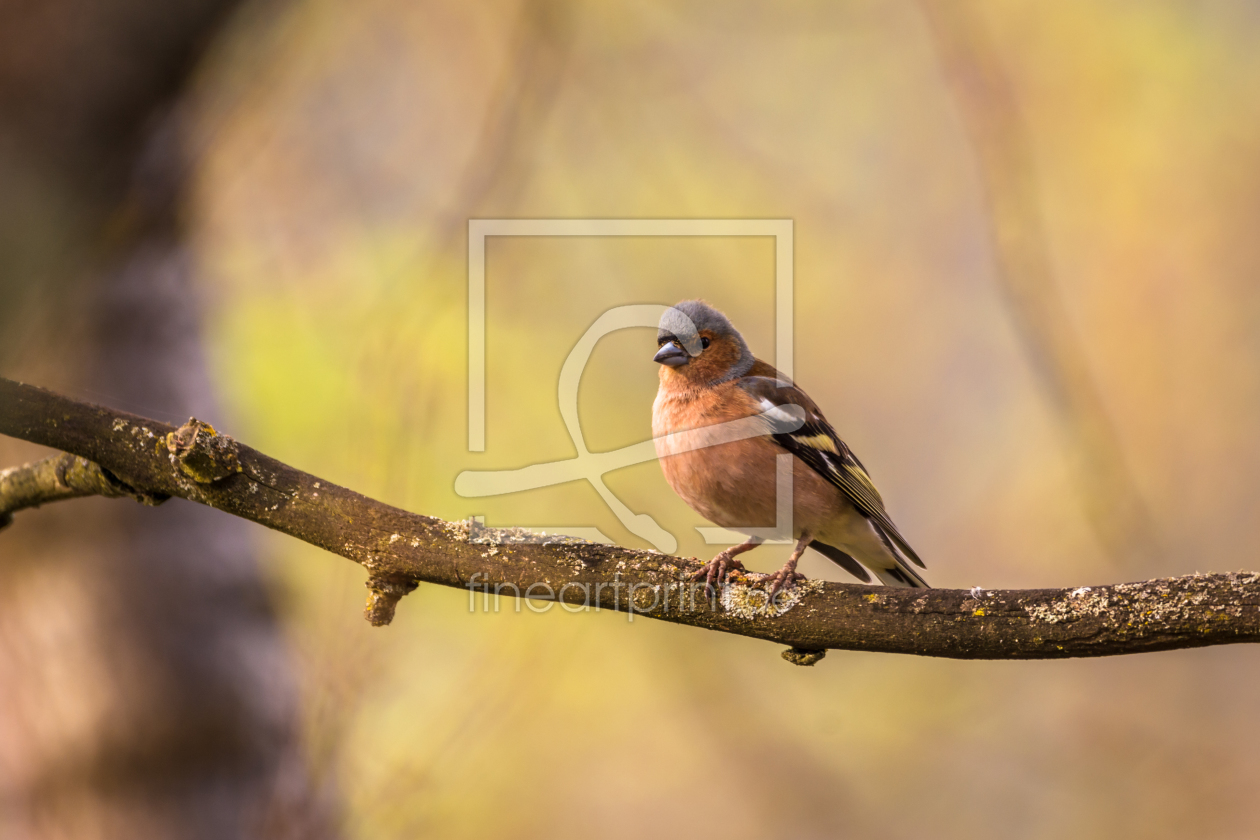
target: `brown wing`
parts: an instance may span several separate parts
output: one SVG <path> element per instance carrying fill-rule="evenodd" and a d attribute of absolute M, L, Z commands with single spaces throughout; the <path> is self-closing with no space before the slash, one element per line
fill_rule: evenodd
<path fill-rule="evenodd" d="M 751 371 L 760 374 L 742 377 L 738 384 L 767 410 L 790 405 L 798 406 L 805 411 L 805 423 L 789 431 L 775 432 L 772 436 L 775 442 L 802 460 L 846 495 L 858 510 L 862 513 L 913 562 L 923 568 L 923 562 L 902 536 L 887 514 L 882 498 L 862 464 L 838 436 L 816 405 L 802 390 L 793 385 L 779 387 L 776 378 L 778 372 L 765 362 L 758 362 Z"/>

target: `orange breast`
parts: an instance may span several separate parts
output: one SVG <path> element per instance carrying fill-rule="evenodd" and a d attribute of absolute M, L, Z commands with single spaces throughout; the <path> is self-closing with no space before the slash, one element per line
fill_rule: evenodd
<path fill-rule="evenodd" d="M 756 413 L 743 393 L 732 382 L 702 394 L 659 392 L 653 411 L 653 429 L 657 452 L 666 480 L 684 501 L 708 520 L 732 530 L 773 527 L 776 523 L 776 457 L 781 455 L 791 458 L 793 469 L 793 536 L 799 537 L 803 530 L 818 535 L 837 517 L 850 511 L 839 490 L 766 436 L 726 442 L 698 449 L 686 448 L 717 437 L 705 429 Z"/>

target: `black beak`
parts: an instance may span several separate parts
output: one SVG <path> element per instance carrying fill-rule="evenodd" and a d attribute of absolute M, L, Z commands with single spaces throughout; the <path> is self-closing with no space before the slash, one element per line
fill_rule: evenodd
<path fill-rule="evenodd" d="M 662 346 L 654 356 L 654 361 L 658 363 L 672 367 L 680 366 L 687 363 L 690 358 L 686 351 L 677 344 L 677 342 L 671 341 Z"/>

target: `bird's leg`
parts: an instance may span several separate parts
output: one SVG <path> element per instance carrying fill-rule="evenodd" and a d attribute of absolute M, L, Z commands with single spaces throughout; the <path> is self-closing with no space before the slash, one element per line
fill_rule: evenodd
<path fill-rule="evenodd" d="M 762 537 L 751 537 L 743 543 L 725 549 L 689 577 L 690 582 L 702 578 L 706 578 L 706 591 L 712 595 L 714 581 L 717 580 L 719 584 L 724 583 L 728 575 L 735 571 L 746 571 L 745 567 L 735 557 L 754 548 L 762 542 Z"/>
<path fill-rule="evenodd" d="M 768 597 L 771 602 L 778 592 L 784 587 L 791 588 L 797 580 L 806 580 L 805 576 L 795 571 L 799 559 L 805 550 L 812 541 L 813 537 L 805 532 L 798 541 L 788 560 L 780 570 L 767 577 L 764 582 L 771 584 Z"/>

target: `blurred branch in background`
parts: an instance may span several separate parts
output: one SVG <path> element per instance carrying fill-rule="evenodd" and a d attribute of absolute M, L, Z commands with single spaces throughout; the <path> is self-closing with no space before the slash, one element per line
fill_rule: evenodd
<path fill-rule="evenodd" d="M 973 149 L 987 202 L 1000 287 L 1035 371 L 1073 442 L 1076 481 L 1087 517 L 1106 551 L 1116 562 L 1127 565 L 1160 552 L 1161 539 L 1135 479 L 1126 462 L 1124 448 L 1101 396 L 1054 276 L 1039 199 L 1032 141 L 1013 87 L 979 11 L 969 2 L 938 2 L 923 0 L 918 3 L 927 22 L 944 76 Z"/>
<path fill-rule="evenodd" d="M 469 218 L 510 215 L 528 185 L 544 130 L 563 83 L 575 36 L 576 4 L 570 0 L 522 0 L 507 41 L 507 56 L 487 106 L 473 149 L 454 176 L 449 199 L 418 221 L 418 228 L 430 230 L 433 241 L 421 251 L 417 262 L 404 277 L 436 275 L 449 260 L 463 259 Z M 398 287 L 391 285 L 381 288 L 373 305 L 379 327 L 357 348 L 364 379 L 379 380 L 387 393 L 411 393 L 416 370 L 406 365 L 382 364 L 382 360 L 404 359 L 411 350 L 409 342 L 417 327 L 412 309 L 398 305 Z M 424 434 L 433 408 L 430 396 L 426 408 L 406 418 L 412 433 Z M 392 473 L 394 480 L 406 483 L 407 467 L 399 465 Z"/>
<path fill-rule="evenodd" d="M 572 49 L 575 26 L 575 4 L 569 0 L 523 0 L 512 38 L 511 53 L 491 102 L 476 147 L 465 166 L 451 206 L 439 223 L 439 236 L 443 245 L 465 233 L 468 219 L 487 212 L 507 214 L 525 187 L 531 158 L 560 89 Z"/>
<path fill-rule="evenodd" d="M 400 510 L 285 465 L 192 420 L 177 429 L 157 421 L 72 400 L 35 387 L 0 379 L 0 433 L 60 449 L 98 464 L 123 493 L 145 497 L 178 496 L 264 525 L 364 565 L 369 570 L 367 617 L 374 625 L 389 624 L 398 600 L 422 581 L 499 595 L 507 587 L 515 594 L 622 612 L 786 644 L 786 660 L 812 666 L 827 649 L 864 650 L 966 659 L 1048 659 L 1122 654 L 1260 641 L 1260 574 L 1205 575 L 1069 590 L 920 590 L 804 582 L 785 594 L 785 600 L 769 602 L 758 578 L 746 577 L 724 586 L 720 597 L 706 598 L 701 584 L 688 581 L 698 561 L 590 543 L 560 535 L 547 538 L 519 530 L 476 529 L 469 523 L 453 523 Z M 41 499 L 28 488 L 42 480 L 50 501 L 66 497 L 56 470 L 40 462 L 7 474 L 4 486 L 21 488 L 12 502 L 0 496 L 0 516 Z"/>

